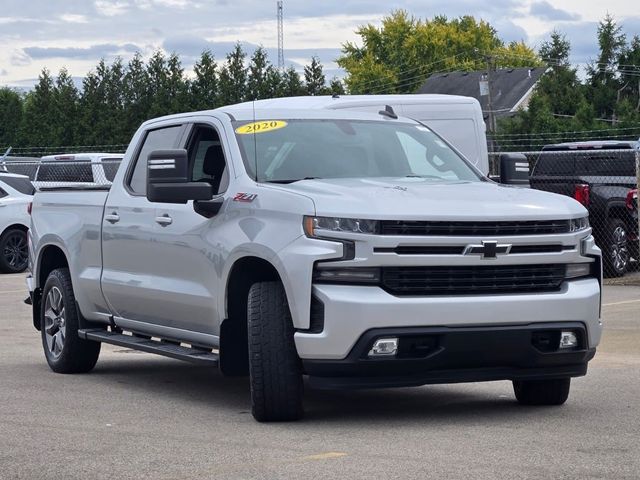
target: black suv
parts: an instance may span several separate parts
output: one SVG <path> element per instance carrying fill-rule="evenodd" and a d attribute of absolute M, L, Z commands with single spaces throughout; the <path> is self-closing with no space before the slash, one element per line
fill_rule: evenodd
<path fill-rule="evenodd" d="M 627 206 L 627 197 L 630 191 L 637 186 L 636 169 L 636 155 L 640 155 L 640 142 L 626 141 L 591 141 L 556 144 L 545 146 L 535 164 L 530 177 L 531 188 L 572 196 L 587 208 L 596 241 L 603 251 L 605 276 L 622 276 L 632 265 L 631 258 L 635 260 L 635 267 L 638 263 L 638 231 L 637 214 Z"/>

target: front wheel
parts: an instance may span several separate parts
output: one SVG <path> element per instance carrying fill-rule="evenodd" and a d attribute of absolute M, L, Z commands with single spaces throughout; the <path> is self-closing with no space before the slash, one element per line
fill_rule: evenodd
<path fill-rule="evenodd" d="M 629 263 L 629 251 L 627 227 L 623 221 L 617 218 L 612 218 L 607 223 L 607 228 L 605 233 L 604 248 L 604 275 L 607 277 L 619 277 L 624 275 L 627 271 Z"/>
<path fill-rule="evenodd" d="M 18 273 L 23 271 L 27 268 L 28 260 L 28 251 L 27 232 L 21 229 L 14 228 L 3 233 L 0 239 L 0 271 L 7 273 Z"/>
<path fill-rule="evenodd" d="M 301 363 L 296 350 L 293 336 L 294 330 L 285 292 L 281 282 L 259 282 L 252 286 L 248 295 L 248 320 L 249 366 L 252 408 L 252 413 L 255 419 L 261 422 L 278 421 L 290 421 L 300 419 L 303 414 L 303 388 Z"/>
<path fill-rule="evenodd" d="M 48 277 L 43 290 L 41 308 L 41 332 L 42 342 L 47 363 L 54 372 L 61 373 L 84 373 L 92 370 L 98 360 L 101 344 L 93 341 L 83 340 L 78 336 L 79 322 L 79 313 L 76 306 L 69 270 L 65 268 L 59 268 L 51 272 Z"/>
<path fill-rule="evenodd" d="M 518 402 L 523 405 L 561 405 L 565 403 L 568 397 L 570 389 L 570 378 L 563 378 L 562 379 L 519 381 L 513 381 L 514 392 Z"/>

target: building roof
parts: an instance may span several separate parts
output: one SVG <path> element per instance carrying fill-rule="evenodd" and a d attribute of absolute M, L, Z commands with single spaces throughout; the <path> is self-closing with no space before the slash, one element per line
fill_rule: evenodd
<path fill-rule="evenodd" d="M 522 68 L 498 69 L 492 73 L 492 86 L 491 91 L 492 95 L 493 109 L 497 117 L 507 115 L 515 111 L 527 97 L 545 71 L 546 67 Z M 480 80 L 488 71 L 438 73 L 429 77 L 417 92 L 423 94 L 448 94 L 475 97 L 480 103 L 486 119 L 488 115 L 488 96 L 480 96 Z"/>

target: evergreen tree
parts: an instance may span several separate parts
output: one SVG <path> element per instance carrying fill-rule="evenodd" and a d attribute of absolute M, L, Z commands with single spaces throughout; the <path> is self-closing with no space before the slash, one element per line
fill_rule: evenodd
<path fill-rule="evenodd" d="M 216 108 L 218 105 L 218 82 L 217 65 L 214 57 L 210 50 L 206 50 L 202 52 L 200 59 L 194 64 L 194 71 L 195 77 L 190 86 L 191 105 L 194 110 L 204 110 Z"/>
<path fill-rule="evenodd" d="M 168 107 L 167 114 L 178 113 L 187 110 L 190 102 L 188 97 L 189 91 L 189 84 L 185 77 L 181 62 L 177 54 L 173 53 L 169 57 L 167 64 L 167 78 L 166 91 L 165 95 L 168 102 Z"/>
<path fill-rule="evenodd" d="M 273 90 L 268 82 L 268 78 L 274 69 L 268 60 L 266 51 L 260 46 L 254 51 L 248 68 L 247 91 L 247 100 L 254 100 L 268 98 Z"/>
<path fill-rule="evenodd" d="M 128 63 L 124 76 L 123 87 L 123 96 L 124 110 L 127 112 L 122 121 L 125 130 L 130 137 L 142 122 L 150 118 L 149 112 L 151 103 L 149 76 L 140 53 L 138 51 Z"/>
<path fill-rule="evenodd" d="M 247 81 L 247 70 L 245 67 L 244 62 L 246 55 L 242 48 L 241 44 L 237 43 L 232 51 L 226 57 L 226 61 L 219 74 L 219 105 L 229 105 L 242 102 L 246 99 Z"/>
<path fill-rule="evenodd" d="M 53 128 L 57 121 L 55 114 L 54 82 L 48 70 L 44 67 L 39 76 L 38 81 L 33 90 L 26 95 L 23 119 L 20 131 L 20 146 L 34 147 L 43 148 L 61 145 Z"/>
<path fill-rule="evenodd" d="M 631 117 L 635 117 L 640 123 L 639 113 L 640 115 L 640 36 L 635 34 L 629 45 L 625 47 L 619 59 L 618 68 L 620 74 L 622 87 L 621 88 L 619 97 L 628 101 L 627 115 L 619 114 L 619 118 L 627 120 Z"/>
<path fill-rule="evenodd" d="M 545 95 L 553 114 L 573 116 L 584 97 L 583 88 L 579 80 L 576 69 L 571 67 L 569 59 L 571 48 L 570 42 L 559 32 L 554 30 L 551 34 L 550 39 L 542 44 L 539 51 L 540 57 L 549 63 L 549 68 L 546 74 L 541 77 L 536 89 L 536 95 Z"/>
<path fill-rule="evenodd" d="M 303 83 L 299 75 L 293 66 L 289 66 L 284 72 L 282 76 L 282 95 L 286 97 L 297 96 L 306 94 Z"/>
<path fill-rule="evenodd" d="M 620 87 L 620 82 L 617 75 L 617 68 L 626 43 L 626 37 L 621 28 L 611 15 L 607 14 L 599 24 L 597 32 L 599 51 L 597 60 L 589 65 L 587 73 L 589 85 L 588 93 L 597 115 L 603 118 L 612 118 L 614 113 Z"/>
<path fill-rule="evenodd" d="M 73 81 L 66 68 L 62 68 L 59 72 L 55 83 L 54 92 L 54 109 L 57 120 L 56 124 L 52 126 L 55 132 L 57 139 L 56 144 L 63 146 L 70 146 L 75 144 L 77 138 L 78 118 L 77 119 L 79 96 L 78 91 Z"/>
<path fill-rule="evenodd" d="M 19 131 L 23 113 L 23 102 L 21 96 L 16 92 L 5 86 L 0 89 L 0 155 L 4 154 L 5 149 L 10 146 L 17 146 Z"/>
<path fill-rule="evenodd" d="M 344 85 L 342 81 L 337 77 L 333 77 L 329 85 L 330 94 L 333 95 L 344 95 L 345 93 Z"/>
<path fill-rule="evenodd" d="M 326 83 L 326 79 L 324 74 L 322 65 L 317 57 L 313 56 L 311 60 L 311 64 L 304 67 L 304 73 L 307 95 L 321 95 L 326 93 L 325 85 Z"/>

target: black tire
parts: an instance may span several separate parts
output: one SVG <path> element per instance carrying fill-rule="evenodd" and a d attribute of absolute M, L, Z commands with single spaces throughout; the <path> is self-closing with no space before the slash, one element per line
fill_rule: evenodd
<path fill-rule="evenodd" d="M 565 403 L 569 395 L 571 378 L 563 378 L 561 379 L 522 381 L 513 381 L 514 392 L 518 402 L 523 405 L 561 405 Z"/>
<path fill-rule="evenodd" d="M 86 373 L 93 369 L 98 359 L 101 345 L 100 343 L 81 339 L 77 334 L 80 324 L 80 315 L 77 309 L 70 274 L 68 268 L 59 268 L 51 272 L 47 279 L 43 290 L 40 315 L 42 344 L 47 362 L 53 371 L 59 373 Z M 60 293 L 60 304 L 56 301 Z"/>
<path fill-rule="evenodd" d="M 629 256 L 628 233 L 626 223 L 617 218 L 610 218 L 607 223 L 603 248 L 604 272 L 604 277 L 619 277 L 624 275 L 627 271 L 629 264 Z"/>
<path fill-rule="evenodd" d="M 27 232 L 21 229 L 15 228 L 11 228 L 3 233 L 0 237 L 0 271 L 4 273 L 18 273 L 22 272 L 27 268 L 28 262 L 28 253 Z"/>
<path fill-rule="evenodd" d="M 280 282 L 261 282 L 253 285 L 248 293 L 248 324 L 249 366 L 252 408 L 252 413 L 255 419 L 261 422 L 299 420 L 303 415 L 303 387 L 301 363 L 296 350 L 293 336 L 294 330 L 284 288 Z"/>

